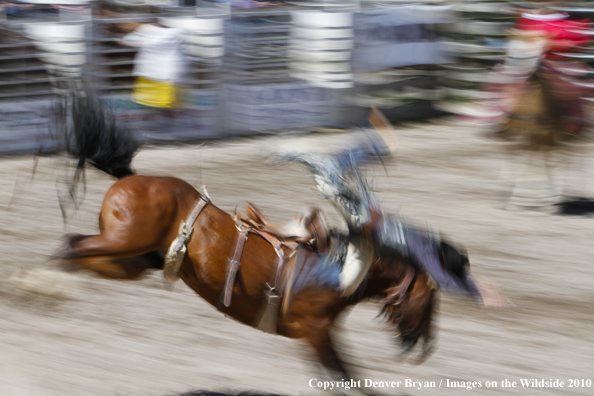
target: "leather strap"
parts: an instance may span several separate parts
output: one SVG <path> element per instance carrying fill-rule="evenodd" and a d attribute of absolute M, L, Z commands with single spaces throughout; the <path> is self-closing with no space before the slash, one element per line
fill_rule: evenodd
<path fill-rule="evenodd" d="M 223 303 L 225 307 L 229 307 L 231 303 L 232 294 L 233 286 L 235 282 L 236 275 L 238 271 L 240 265 L 240 261 L 245 243 L 247 240 L 247 236 L 250 228 L 245 227 L 241 226 L 239 230 L 240 232 L 238 238 L 234 255 L 230 262 L 224 289 L 223 290 Z"/>
<path fill-rule="evenodd" d="M 178 235 L 172 243 L 164 258 L 163 276 L 169 281 L 172 282 L 179 280 L 179 273 L 187 249 L 186 245 L 193 231 L 193 225 L 202 210 L 210 201 L 208 198 L 200 197 L 194 208 L 186 220 L 187 221 L 181 223 Z"/>
<path fill-rule="evenodd" d="M 179 234 L 174 243 L 171 247 L 170 250 L 175 252 L 179 251 L 182 247 L 187 241 L 191 235 L 193 231 L 193 225 L 202 210 L 210 201 L 208 198 L 201 196 L 199 201 L 194 208 L 188 217 L 185 222 L 182 223 Z"/>
<path fill-rule="evenodd" d="M 273 283 L 273 284 L 268 286 L 274 290 L 279 283 L 280 279 L 280 275 L 282 271 L 282 269 L 288 258 L 285 253 L 282 247 L 282 242 L 275 236 L 265 231 L 260 230 L 256 229 L 252 229 L 251 231 L 261 236 L 273 246 L 278 256 L 277 268 Z"/>

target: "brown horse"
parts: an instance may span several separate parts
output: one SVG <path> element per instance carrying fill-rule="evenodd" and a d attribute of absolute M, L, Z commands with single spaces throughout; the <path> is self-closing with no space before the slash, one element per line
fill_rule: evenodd
<path fill-rule="evenodd" d="M 576 62 L 543 61 L 541 66 L 532 73 L 524 85 L 523 90 L 510 110 L 509 116 L 503 126 L 501 137 L 515 144 L 510 145 L 510 154 L 515 158 L 513 187 L 508 205 L 512 207 L 521 207 L 552 211 L 556 211 L 556 205 L 563 195 L 564 171 L 570 164 L 572 153 L 584 139 L 589 123 L 586 106 L 582 98 L 591 96 L 591 84 L 586 84 L 584 79 L 588 76 L 588 68 Z"/>
<path fill-rule="evenodd" d="M 162 252 L 167 250 L 178 235 L 180 226 L 202 199 L 201 194 L 189 184 L 177 178 L 134 175 L 128 164 L 135 150 L 129 140 L 117 145 L 123 136 L 111 123 L 105 121 L 99 101 L 91 96 L 77 99 L 74 109 L 74 130 L 78 143 L 79 166 L 83 166 L 85 160 L 120 178 L 106 193 L 100 213 L 98 235 L 70 235 L 61 257 L 78 266 L 113 279 L 139 279 L 146 271 L 163 269 L 164 263 Z M 334 349 L 331 332 L 338 316 L 348 307 L 370 298 L 384 299 L 384 313 L 400 335 L 404 346 L 412 346 L 421 338 L 424 346 L 419 361 L 428 357 L 433 345 L 432 320 L 436 305 L 435 290 L 426 274 L 408 265 L 377 257 L 371 267 L 366 280 L 351 297 L 341 297 L 340 291 L 324 282 L 320 277 L 312 276 L 295 292 L 288 315 L 279 315 L 277 333 L 287 337 L 306 340 L 312 345 L 324 367 L 340 378 L 350 378 Z M 230 259 L 235 251 L 239 232 L 233 217 L 218 208 L 211 202 L 203 201 L 204 205 L 193 225 L 193 231 L 187 242 L 187 251 L 179 272 L 180 278 L 201 297 L 227 315 L 249 326 L 254 326 L 267 300 L 267 283 L 275 273 L 278 261 L 277 253 L 270 243 L 258 234 L 249 233 L 243 249 L 237 280 L 233 285 L 230 306 L 221 305 L 221 297 L 228 271 Z M 109 156 L 110 147 L 124 148 L 118 156 Z M 87 137 L 93 134 L 102 135 L 99 139 Z M 108 149 L 102 151 L 95 144 L 101 144 Z M 91 148 L 85 142 L 93 142 Z"/>

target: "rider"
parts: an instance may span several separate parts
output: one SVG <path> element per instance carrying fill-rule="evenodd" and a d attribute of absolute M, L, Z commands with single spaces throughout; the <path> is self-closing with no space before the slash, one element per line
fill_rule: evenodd
<path fill-rule="evenodd" d="M 383 139 L 379 134 L 371 134 L 351 148 L 339 152 L 335 155 L 318 156 L 306 155 L 291 158 L 307 164 L 312 171 L 317 188 L 333 205 L 346 221 L 350 233 L 355 234 L 379 214 L 379 222 L 373 229 L 375 249 L 382 256 L 398 257 L 427 272 L 439 288 L 450 293 L 466 297 L 488 306 L 504 307 L 504 298 L 493 283 L 484 281 L 480 283 L 470 277 L 468 271 L 469 262 L 466 253 L 424 230 L 405 223 L 398 216 L 384 212 L 375 200 L 368 187 L 359 174 L 358 167 L 359 163 L 389 152 Z M 371 264 L 371 257 L 364 256 L 373 254 L 373 251 L 355 248 L 356 274 L 350 274 L 349 282 L 341 283 L 344 295 L 349 295 L 360 285 Z M 348 266 L 345 262 L 343 273 Z"/>
<path fill-rule="evenodd" d="M 588 125 L 581 98 L 587 95 L 590 89 L 578 81 L 588 76 L 587 69 L 584 63 L 572 60 L 576 53 L 581 52 L 580 48 L 591 42 L 591 36 L 589 32 L 589 20 L 572 20 L 567 13 L 546 8 L 542 8 L 529 12 L 524 12 L 516 24 L 518 30 L 522 35 L 542 36 L 546 41 L 540 70 L 552 94 L 551 100 L 555 101 L 547 110 L 557 114 L 562 118 L 559 126 L 563 132 L 572 135 L 579 134 Z"/>
<path fill-rule="evenodd" d="M 587 69 L 584 63 L 572 60 L 591 39 L 588 20 L 572 20 L 567 13 L 540 6 L 534 9 L 523 9 L 513 29 L 509 31 L 510 36 L 505 60 L 493 70 L 485 89 L 489 94 L 480 104 L 488 108 L 474 119 L 479 122 L 496 123 L 505 122 L 506 129 L 511 131 L 526 128 L 526 114 L 514 116 L 519 107 L 523 107 L 522 111 L 526 113 L 526 103 L 521 98 L 529 86 L 531 77 L 541 77 L 539 81 L 546 81 L 554 103 L 547 106 L 548 115 L 556 114 L 561 117 L 560 129 L 566 133 L 574 135 L 580 133 L 587 124 L 580 98 L 587 94 L 588 89 L 584 84 L 580 84 L 579 80 L 587 77 Z M 535 126 L 539 128 L 551 127 L 550 122 L 545 121 L 543 125 Z M 532 111 L 541 111 L 537 106 Z M 547 117 L 533 117 L 538 119 Z"/>

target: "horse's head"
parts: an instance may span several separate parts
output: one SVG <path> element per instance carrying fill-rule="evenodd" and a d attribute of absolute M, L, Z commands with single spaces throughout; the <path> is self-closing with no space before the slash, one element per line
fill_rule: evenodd
<path fill-rule="evenodd" d="M 387 290 L 388 294 L 384 301 L 384 307 L 382 311 L 389 323 L 393 324 L 396 328 L 402 349 L 402 356 L 411 351 L 418 341 L 422 340 L 422 350 L 413 362 L 415 364 L 421 364 L 430 356 L 434 349 L 434 342 L 433 321 L 436 314 L 437 302 L 436 287 L 428 275 L 422 271 L 409 269 L 403 280 Z"/>
<path fill-rule="evenodd" d="M 440 243 L 439 250 L 440 260 L 443 267 L 450 275 L 458 277 L 463 276 L 470 266 L 468 254 L 465 248 L 460 246 L 456 246 L 442 239 Z"/>

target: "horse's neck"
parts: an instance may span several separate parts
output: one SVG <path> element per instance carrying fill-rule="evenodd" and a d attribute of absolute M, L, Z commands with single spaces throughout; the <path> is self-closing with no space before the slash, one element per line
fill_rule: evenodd
<path fill-rule="evenodd" d="M 379 297 L 382 298 L 386 297 L 387 290 L 393 288 L 406 282 L 410 275 L 415 273 L 415 268 L 411 265 L 403 261 L 391 260 L 376 258 L 368 273 L 367 279 L 365 283 L 363 292 L 358 294 L 362 295 L 362 299 Z"/>

